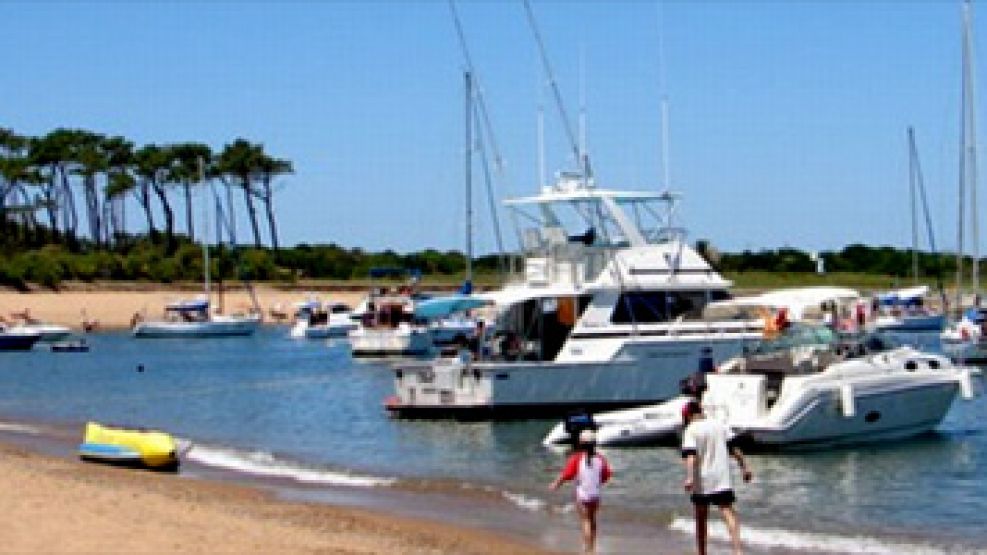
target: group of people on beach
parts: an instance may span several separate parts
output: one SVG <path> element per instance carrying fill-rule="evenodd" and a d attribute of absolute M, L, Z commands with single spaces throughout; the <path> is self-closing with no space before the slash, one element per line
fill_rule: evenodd
<path fill-rule="evenodd" d="M 736 501 L 730 467 L 730 457 L 734 458 L 740 466 L 743 482 L 751 482 L 753 474 L 736 442 L 736 437 L 728 427 L 715 420 L 706 418 L 698 397 L 686 402 L 682 409 L 683 427 L 681 451 L 685 469 L 684 490 L 689 494 L 694 514 L 697 553 L 705 555 L 707 543 L 707 524 L 710 505 L 715 505 L 720 511 L 729 531 L 734 554 L 742 553 L 739 518 L 734 507 Z M 596 451 L 596 437 L 593 429 L 583 429 L 578 436 L 575 452 L 570 456 L 561 472 L 549 487 L 554 491 L 567 481 L 575 482 L 575 504 L 581 525 L 583 544 L 585 552 L 595 552 L 597 532 L 597 516 L 600 506 L 602 487 L 612 478 L 612 470 L 606 458 Z"/>

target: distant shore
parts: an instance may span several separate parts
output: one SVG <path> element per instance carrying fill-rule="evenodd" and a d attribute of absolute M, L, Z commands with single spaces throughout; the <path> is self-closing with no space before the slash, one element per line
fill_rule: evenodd
<path fill-rule="evenodd" d="M 72 284 L 59 290 L 39 289 L 25 293 L 8 289 L 0 290 L 0 315 L 10 321 L 15 313 L 27 311 L 31 317 L 46 323 L 65 325 L 76 331 L 81 331 L 83 320 L 96 321 L 100 330 L 116 330 L 130 328 L 134 313 L 142 313 L 147 320 L 162 317 L 165 304 L 178 300 L 192 298 L 202 294 L 201 288 L 191 284 L 167 285 L 136 283 L 110 283 L 106 284 Z M 300 288 L 292 289 L 262 285 L 254 288 L 266 322 L 279 322 L 273 315 L 280 313 L 290 317 L 293 303 L 311 297 L 356 306 L 367 293 L 364 287 L 354 287 L 329 291 Z M 243 312 L 252 307 L 250 296 L 243 287 L 235 287 L 224 293 L 224 312 Z M 214 291 L 213 306 L 217 309 L 218 301 Z"/>
<path fill-rule="evenodd" d="M 366 510 L 279 500 L 264 491 L 238 485 L 185 479 L 178 476 L 105 467 L 40 454 L 0 442 L 0 486 L 8 494 L 0 497 L 0 537 L 4 537 L 4 552 L 88 552 L 305 553 L 534 553 L 539 549 L 491 533 L 422 520 L 409 519 Z"/>

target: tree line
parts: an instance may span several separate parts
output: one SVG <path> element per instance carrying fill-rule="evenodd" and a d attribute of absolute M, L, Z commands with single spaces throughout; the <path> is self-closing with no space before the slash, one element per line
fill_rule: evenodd
<path fill-rule="evenodd" d="M 126 229 L 125 202 L 128 197 L 135 199 L 145 219 L 145 234 L 153 242 L 162 243 L 169 254 L 177 249 L 176 206 L 185 212 L 185 236 L 194 243 L 196 232 L 192 201 L 192 191 L 213 179 L 219 180 L 225 190 L 225 199 L 216 201 L 235 241 L 235 195 L 239 195 L 246 209 L 255 247 L 262 248 L 261 220 L 266 219 L 271 248 L 280 248 L 273 204 L 273 180 L 293 172 L 292 162 L 268 154 L 262 145 L 238 138 L 216 153 L 206 144 L 195 142 L 137 145 L 124 137 L 77 129 L 60 128 L 38 137 L 26 136 L 0 126 L 0 240 L 8 247 L 63 245 L 71 252 L 121 248 L 140 233 Z M 158 213 L 164 221 L 155 221 Z"/>

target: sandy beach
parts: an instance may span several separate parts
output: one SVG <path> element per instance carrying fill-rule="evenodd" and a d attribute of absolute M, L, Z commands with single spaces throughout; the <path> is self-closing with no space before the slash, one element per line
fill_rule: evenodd
<path fill-rule="evenodd" d="M 140 284 L 132 286 L 73 286 L 60 291 L 40 290 L 24 293 L 8 289 L 0 291 L 0 315 L 10 320 L 13 313 L 21 313 L 27 310 L 33 318 L 49 323 L 65 325 L 77 331 L 81 330 L 84 318 L 97 321 L 100 329 L 129 329 L 134 314 L 141 311 L 148 320 L 163 317 L 163 308 L 168 303 L 201 295 L 201 288 L 175 286 L 167 287 Z M 290 314 L 292 304 L 314 295 L 319 299 L 345 303 L 355 307 L 366 294 L 361 290 L 351 290 L 313 293 L 302 289 L 281 289 L 263 285 L 254 288 L 267 322 L 272 322 L 272 311 Z M 246 290 L 238 288 L 224 293 L 225 312 L 245 311 L 253 305 Z"/>
<path fill-rule="evenodd" d="M 0 497 L 0 537 L 4 538 L 4 552 L 127 552 L 346 553 L 536 553 L 539 549 L 484 532 L 356 509 L 277 500 L 269 493 L 243 486 L 182 478 L 176 475 L 106 467 L 43 455 L 12 445 L 0 444 L 0 486 L 7 494 Z"/>

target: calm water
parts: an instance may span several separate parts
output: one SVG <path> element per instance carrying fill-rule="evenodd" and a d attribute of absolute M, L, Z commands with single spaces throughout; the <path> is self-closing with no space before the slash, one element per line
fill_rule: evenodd
<path fill-rule="evenodd" d="M 73 425 L 89 419 L 134 426 L 159 427 L 198 443 L 191 453 L 199 462 L 330 483 L 380 486 L 378 479 L 398 478 L 398 484 L 443 487 L 464 482 L 503 493 L 522 511 L 562 511 L 568 498 L 544 493 L 564 455 L 541 447 L 540 440 L 553 422 L 483 423 L 411 422 L 388 419 L 381 402 L 391 391 L 391 375 L 383 364 L 352 362 L 346 343 L 290 340 L 284 328 L 266 328 L 255 337 L 206 340 L 135 340 L 124 334 L 90 335 L 91 353 L 49 353 L 42 346 L 29 353 L 0 353 L 0 414 L 9 419 Z M 987 423 L 987 400 L 982 396 L 971 402 L 957 402 L 937 433 L 894 444 L 817 452 L 753 455 L 756 483 L 738 488 L 748 539 L 810 551 L 967 551 L 987 547 Z M 666 447 L 607 451 L 618 478 L 607 492 L 608 508 L 628 519 L 649 519 L 676 530 L 689 527 L 688 506 L 681 491 L 682 472 L 677 452 Z"/>

